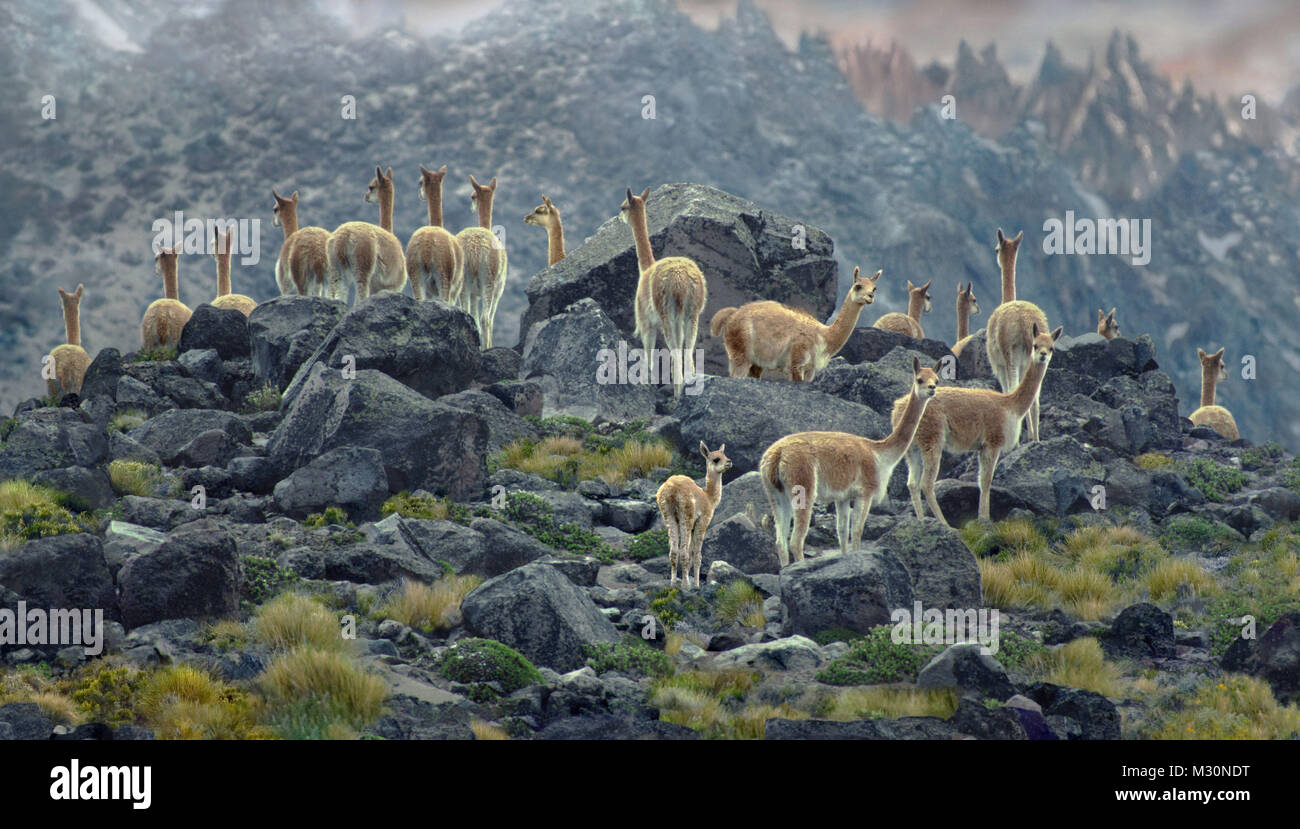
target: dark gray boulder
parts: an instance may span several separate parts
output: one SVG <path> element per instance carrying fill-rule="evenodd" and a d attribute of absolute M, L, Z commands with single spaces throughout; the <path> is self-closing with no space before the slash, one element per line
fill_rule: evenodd
<path fill-rule="evenodd" d="M 341 301 L 321 298 L 291 295 L 274 298 L 258 304 L 248 318 L 253 373 L 258 385 L 272 385 L 283 392 L 299 368 L 314 352 L 348 311 L 348 305 Z"/>
<path fill-rule="evenodd" d="M 37 471 L 74 467 L 94 467 L 106 459 L 108 442 L 105 432 L 92 423 L 87 423 L 77 410 L 65 408 L 43 408 L 21 413 L 18 424 L 8 434 L 0 451 L 0 480 L 8 478 L 31 478 Z"/>
<path fill-rule="evenodd" d="M 281 408 L 292 406 L 304 382 L 317 364 L 330 369 L 377 370 L 423 395 L 433 398 L 463 390 L 473 382 L 480 360 L 477 328 L 468 313 L 440 300 L 421 302 L 400 293 L 383 292 L 348 312 L 330 332 L 300 368 L 284 393 Z"/>
<path fill-rule="evenodd" d="M 874 542 L 877 547 L 893 554 L 904 564 L 911 576 L 914 598 L 927 608 L 946 608 L 975 609 L 981 606 L 981 582 L 976 558 L 955 530 L 945 526 L 932 517 L 917 519 L 908 515 L 895 521 L 890 530 Z"/>
<path fill-rule="evenodd" d="M 1016 694 L 1017 690 L 1008 679 L 1004 668 L 978 644 L 956 644 L 948 647 L 929 662 L 918 674 L 917 685 L 924 688 L 955 688 L 965 692 L 972 692 L 999 701 L 1003 701 Z"/>
<path fill-rule="evenodd" d="M 299 392 L 285 408 L 283 419 L 268 440 L 267 455 L 285 475 L 324 452 L 347 445 L 380 450 L 392 492 L 421 489 L 460 500 L 480 496 L 486 480 L 487 426 L 473 413 L 435 402 L 377 370 L 361 369 L 352 380 L 318 361 L 300 381 Z"/>
<path fill-rule="evenodd" d="M 31 607 L 73 609 L 104 609 L 105 619 L 120 620 L 117 597 L 100 538 L 87 532 L 38 538 L 27 542 L 17 550 L 0 557 L 0 584 L 22 597 Z"/>
<path fill-rule="evenodd" d="M 883 551 L 828 553 L 787 566 L 782 572 L 781 600 L 785 610 L 783 633 L 810 636 L 824 630 L 841 627 L 863 633 L 869 632 L 873 627 L 890 622 L 892 611 L 898 608 L 912 609 L 914 599 L 909 572 L 896 556 Z"/>
<path fill-rule="evenodd" d="M 278 483 L 273 492 L 276 506 L 286 514 L 296 518 L 302 518 L 331 506 L 342 507 L 353 521 L 367 521 L 378 517 L 379 508 L 390 492 L 382 453 L 375 449 L 350 446 L 344 446 L 326 452 Z"/>
<path fill-rule="evenodd" d="M 215 519 L 203 519 L 168 533 L 167 541 L 152 551 L 140 553 L 126 562 L 118 574 L 123 624 L 129 629 L 165 619 L 222 617 L 239 611 L 239 593 L 243 575 L 234 538 Z"/>
<path fill-rule="evenodd" d="M 252 442 L 252 433 L 240 418 L 232 413 L 218 410 L 186 409 L 166 411 L 148 420 L 130 431 L 130 438 L 153 452 L 167 465 L 178 465 L 184 462 L 184 453 L 198 435 L 211 431 L 223 432 L 233 443 L 246 445 Z"/>
<path fill-rule="evenodd" d="M 1121 611 L 1111 626 L 1109 633 L 1101 638 L 1102 649 L 1113 658 L 1143 659 L 1148 658 L 1166 658 L 1174 656 L 1176 651 L 1172 616 L 1155 605 L 1148 602 L 1133 604 Z"/>
<path fill-rule="evenodd" d="M 583 644 L 614 643 L 620 640 L 619 633 L 585 593 L 554 568 L 542 562 L 534 562 L 487 581 L 466 596 L 461 605 L 467 629 L 473 635 L 494 639 L 515 648 L 536 664 L 563 671 L 579 667 L 584 661 Z"/>
<path fill-rule="evenodd" d="M 177 351 L 178 355 L 191 350 L 204 349 L 215 349 L 222 360 L 226 360 L 249 356 L 251 350 L 248 319 L 242 312 L 235 309 L 221 309 L 206 302 L 196 307 L 182 331 Z"/>
<path fill-rule="evenodd" d="M 701 573 L 708 573 L 713 561 L 724 561 L 747 574 L 765 573 L 778 574 L 781 568 L 774 538 L 772 534 L 757 527 L 747 515 L 740 513 L 720 521 L 712 521 L 706 532 L 701 551 Z"/>

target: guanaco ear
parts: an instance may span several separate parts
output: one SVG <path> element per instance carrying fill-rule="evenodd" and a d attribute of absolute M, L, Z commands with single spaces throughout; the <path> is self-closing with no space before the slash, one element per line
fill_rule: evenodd
<path fill-rule="evenodd" d="M 909 279 L 907 282 L 909 292 L 913 290 L 915 286 L 913 284 Z"/>
<path fill-rule="evenodd" d="M 644 188 L 644 189 L 640 197 L 644 202 L 648 198 L 651 188 L 648 186 Z"/>
<path fill-rule="evenodd" d="M 427 170 L 421 163 L 420 166 L 420 170 L 422 174 L 431 174 L 431 171 Z"/>
<path fill-rule="evenodd" d="M 717 451 L 725 455 L 725 443 L 720 445 L 719 449 Z"/>
<path fill-rule="evenodd" d="M 921 286 L 921 290 L 928 290 L 931 284 L 932 280 L 928 280 L 925 284 Z"/>
<path fill-rule="evenodd" d="M 973 281 L 969 281 L 967 287 L 967 293 L 969 293 L 973 294 Z"/>
<path fill-rule="evenodd" d="M 937 375 L 941 372 L 943 360 L 942 358 L 937 360 L 931 368 Z"/>
<path fill-rule="evenodd" d="M 1023 229 L 1011 241 L 1018 244 L 1021 240 L 1023 236 Z"/>
<path fill-rule="evenodd" d="M 1197 350 L 1198 358 L 1204 360 L 1207 356 L 1206 352 L 1202 348 L 1198 347 Z"/>
<path fill-rule="evenodd" d="M 445 174 L 447 171 L 447 164 L 443 164 L 438 171 L 439 174 Z"/>
<path fill-rule="evenodd" d="M 914 375 L 919 374 L 920 367 L 919 358 L 914 355 L 913 360 L 913 369 Z"/>
<path fill-rule="evenodd" d="M 383 181 L 384 175 L 382 169 L 378 166 L 376 166 L 376 179 Z"/>
<path fill-rule="evenodd" d="M 699 444 L 699 449 L 702 455 L 706 457 L 710 454 L 710 450 L 707 447 L 705 443 L 701 440 Z"/>
<path fill-rule="evenodd" d="M 474 174 L 470 174 L 469 177 L 470 182 L 473 188 L 476 190 L 482 189 L 473 175 Z"/>
<path fill-rule="evenodd" d="M 1002 230 L 999 226 L 996 233 L 999 245 L 1005 242 L 1005 238 Z"/>
<path fill-rule="evenodd" d="M 272 192 L 273 196 L 277 202 L 285 200 L 281 197 L 278 193 L 273 187 Z"/>
<path fill-rule="evenodd" d="M 299 200 L 299 193 L 296 189 L 291 196 L 291 201 L 296 204 Z"/>
<path fill-rule="evenodd" d="M 1221 361 L 1224 354 L 1225 348 L 1220 348 L 1218 352 L 1214 356 Z"/>
<path fill-rule="evenodd" d="M 393 169 L 390 165 L 387 169 L 385 177 L 386 179 L 391 180 L 393 175 Z"/>
<path fill-rule="evenodd" d="M 1036 322 L 1033 322 L 1032 325 L 1032 335 L 1031 333 L 1032 338 L 1036 338 L 1039 333 L 1039 329 Z"/>
<path fill-rule="evenodd" d="M 633 196 L 632 192 L 628 186 L 626 189 L 626 200 L 629 207 L 633 204 Z"/>
<path fill-rule="evenodd" d="M 882 274 L 884 270 L 879 270 L 870 278 L 873 283 L 878 281 Z"/>
<path fill-rule="evenodd" d="M 1109 313 L 1107 318 L 1113 319 L 1117 309 L 1116 307 L 1113 307 Z"/>
<path fill-rule="evenodd" d="M 76 295 L 79 299 L 82 295 L 84 290 L 84 284 L 79 283 L 75 292 L 75 297 Z"/>
<path fill-rule="evenodd" d="M 61 297 L 66 297 L 70 295 L 61 288 L 62 287 L 57 287 L 58 292 Z"/>
<path fill-rule="evenodd" d="M 553 207 L 551 200 L 543 194 L 542 197 L 543 203 L 548 207 Z"/>
<path fill-rule="evenodd" d="M 1099 308 L 1097 311 L 1098 323 L 1104 321 L 1105 317 L 1103 310 Z"/>
<path fill-rule="evenodd" d="M 1056 330 L 1051 333 L 1051 337 L 1054 343 L 1062 333 L 1063 329 L 1063 326 L 1059 326 Z"/>
<path fill-rule="evenodd" d="M 855 283 L 860 277 L 860 267 L 855 266 L 852 279 Z"/>

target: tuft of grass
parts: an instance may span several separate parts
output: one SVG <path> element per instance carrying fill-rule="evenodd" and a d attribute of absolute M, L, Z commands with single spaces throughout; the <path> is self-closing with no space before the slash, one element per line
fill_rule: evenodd
<path fill-rule="evenodd" d="M 138 410 L 131 409 L 117 412 L 111 417 L 107 430 L 110 434 L 116 431 L 127 432 L 143 423 L 148 418 L 146 414 Z"/>
<path fill-rule="evenodd" d="M 1048 541 L 1031 520 L 1023 519 L 1009 519 L 994 523 L 977 520 L 968 521 L 959 532 L 962 540 L 978 558 L 993 557 L 1003 560 L 1022 553 L 1035 553 L 1047 551 Z"/>
<path fill-rule="evenodd" d="M 206 641 L 221 651 L 240 650 L 246 647 L 251 640 L 250 633 L 245 625 L 235 620 L 220 620 L 209 625 L 204 634 Z"/>
<path fill-rule="evenodd" d="M 386 516 L 396 513 L 405 517 L 430 520 L 449 520 L 468 526 L 473 517 L 468 508 L 445 499 L 429 495 L 413 495 L 405 490 L 386 500 L 381 508 L 381 515 Z"/>
<path fill-rule="evenodd" d="M 244 403 L 245 409 L 251 412 L 256 413 L 278 410 L 281 404 L 282 394 L 276 386 L 268 384 L 246 395 Z"/>
<path fill-rule="evenodd" d="M 461 603 L 466 595 L 484 581 L 480 576 L 450 574 L 431 585 L 405 579 L 398 589 L 370 613 L 372 617 L 378 619 L 390 618 L 427 633 L 450 629 L 459 623 Z"/>
<path fill-rule="evenodd" d="M 35 484 L 22 480 L 12 479 L 0 482 L 0 553 L 11 552 L 29 540 L 56 535 L 97 531 L 97 523 L 91 515 L 83 513 L 75 515 L 64 506 L 69 497 L 49 487 Z"/>
<path fill-rule="evenodd" d="M 260 678 L 259 685 L 267 699 L 268 718 L 279 734 L 286 738 L 344 739 L 352 737 L 380 715 L 387 690 L 382 679 L 361 669 L 345 653 L 305 645 L 278 656 Z"/>
<path fill-rule="evenodd" d="M 592 645 L 583 644 L 583 651 L 586 658 L 586 664 L 599 674 L 609 671 L 616 671 L 633 676 L 663 677 L 672 675 L 673 669 L 669 654 L 653 648 L 637 637 L 628 637 L 622 642 L 613 644 L 599 643 Z"/>
<path fill-rule="evenodd" d="M 476 740 L 508 740 L 510 739 L 506 731 L 500 727 L 476 718 L 470 722 L 470 728 Z"/>
<path fill-rule="evenodd" d="M 304 646 L 323 651 L 343 651 L 348 643 L 342 636 L 338 616 L 314 598 L 302 594 L 290 592 L 282 594 L 261 607 L 252 624 L 253 635 L 259 641 L 277 651 L 287 651 Z"/>
<path fill-rule="evenodd" d="M 312 513 L 302 522 L 306 526 L 312 528 L 321 528 L 331 525 L 336 525 L 351 528 L 355 525 L 349 520 L 345 510 L 335 505 L 327 508 L 321 513 Z"/>
<path fill-rule="evenodd" d="M 1283 706 L 1277 702 L 1268 683 L 1245 675 L 1230 675 L 1218 680 L 1207 680 L 1178 709 L 1170 712 L 1155 723 L 1146 737 L 1153 739 L 1181 740 L 1186 739 L 1206 740 L 1245 739 L 1300 739 L 1300 709 L 1294 704 Z"/>
<path fill-rule="evenodd" d="M 1111 698 L 1121 698 L 1125 693 L 1126 685 L 1121 672 L 1115 664 L 1107 661 L 1098 641 L 1091 637 L 1083 637 L 1028 661 L 1027 666 L 1032 677 L 1059 685 L 1095 692 Z"/>
<path fill-rule="evenodd" d="M 149 349 L 142 349 L 135 353 L 129 362 L 162 362 L 175 360 L 177 356 L 177 351 L 175 346 L 166 346 Z"/>
<path fill-rule="evenodd" d="M 753 585 L 742 579 L 735 579 L 719 588 L 715 601 L 714 613 L 719 622 L 726 627 L 738 623 L 749 627 L 763 627 L 766 623 L 763 611 L 763 597 Z"/>
<path fill-rule="evenodd" d="M 1143 576 L 1142 583 L 1153 601 L 1159 602 L 1176 597 L 1180 588 L 1185 588 L 1191 591 L 1192 595 L 1211 595 L 1218 591 L 1218 583 L 1193 560 L 1185 559 L 1165 558 Z"/>
<path fill-rule="evenodd" d="M 957 691 L 952 688 L 927 689 L 910 687 L 872 686 L 844 688 L 840 689 L 819 707 L 818 716 L 822 719 L 841 721 L 907 717 L 937 717 L 947 719 L 955 713 L 958 702 Z"/>
<path fill-rule="evenodd" d="M 541 431 L 550 433 L 539 440 L 525 439 L 511 443 L 489 459 L 489 471 L 508 468 L 542 477 L 570 487 L 584 480 L 601 479 L 617 486 L 632 478 L 649 477 L 656 468 L 670 468 L 679 465 L 672 449 L 663 439 L 644 433 L 642 425 L 629 424 L 609 435 L 596 435 L 591 424 L 553 421 Z M 539 428 L 545 422 L 537 421 Z"/>
<path fill-rule="evenodd" d="M 257 703 L 244 692 L 217 680 L 205 671 L 188 665 L 171 665 L 159 669 L 149 675 L 140 692 L 139 715 L 159 739 L 266 739 L 273 736 L 267 728 L 256 723 Z"/>
<path fill-rule="evenodd" d="M 833 660 L 818 672 L 816 679 L 820 682 L 831 685 L 863 685 L 904 681 L 914 682 L 921 669 L 935 656 L 943 650 L 943 646 L 905 643 L 895 643 L 892 638 L 893 625 L 881 625 L 874 628 L 860 639 L 853 642 L 846 654 Z"/>
<path fill-rule="evenodd" d="M 1134 460 L 1135 465 L 1145 470 L 1152 471 L 1167 468 L 1175 463 L 1173 459 L 1166 455 L 1155 452 L 1149 452 L 1137 456 Z"/>
<path fill-rule="evenodd" d="M 118 459 L 109 463 L 108 472 L 111 486 L 117 495 L 154 496 L 163 485 L 164 475 L 160 466 L 146 461 Z"/>
<path fill-rule="evenodd" d="M 1183 472 L 1189 484 L 1200 491 L 1209 501 L 1220 502 L 1224 501 L 1227 495 L 1242 489 L 1247 481 L 1246 476 L 1236 469 L 1216 462 L 1208 458 L 1193 458 L 1184 465 Z"/>

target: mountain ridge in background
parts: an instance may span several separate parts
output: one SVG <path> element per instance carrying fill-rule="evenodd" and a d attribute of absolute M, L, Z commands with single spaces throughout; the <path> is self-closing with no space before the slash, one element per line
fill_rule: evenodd
<path fill-rule="evenodd" d="M 1288 381 L 1300 358 L 1289 334 L 1300 322 L 1297 166 L 1284 141 L 1298 107 L 1286 105 L 1240 125 L 1186 87 L 1177 91 L 1142 62 L 1134 40 L 1119 35 L 1091 67 L 1071 67 L 1048 47 L 1037 80 L 1024 87 L 1000 80 L 995 52 L 961 49 L 949 74 L 930 68 L 892 87 L 850 70 L 824 38 L 805 36 L 791 52 L 748 2 L 715 32 L 703 31 L 665 0 L 606 0 L 578 7 L 555 0 L 515 0 L 456 32 L 421 39 L 390 27 L 357 40 L 310 2 L 264 5 L 242 0 L 191 6 L 180 16 L 153 0 L 116 0 L 98 6 L 141 46 L 140 52 L 112 48 L 68 8 L 25 2 L 0 9 L 0 66 L 7 76 L 0 126 L 11 139 L 0 151 L 0 182 L 11 195 L 0 211 L 0 342 L 12 357 L 0 371 L 0 407 L 41 392 L 40 358 L 63 337 L 55 287 L 86 283 L 83 323 L 86 348 L 137 348 L 140 314 L 162 292 L 151 262 L 152 221 L 180 209 L 188 216 L 261 219 L 261 262 L 234 271 L 234 289 L 262 301 L 277 294 L 272 273 L 282 234 L 271 226 L 271 188 L 301 192 L 300 221 L 331 228 L 347 220 L 377 221 L 377 207 L 361 201 L 377 163 L 397 172 L 396 234 L 405 241 L 426 215 L 416 196 L 417 164 L 449 167 L 443 210 L 452 231 L 474 224 L 467 177 L 500 178 L 493 221 L 505 228 L 512 270 L 497 319 L 497 341 L 516 342 L 529 277 L 545 267 L 546 234 L 521 222 L 545 192 L 563 213 L 569 251 L 618 209 L 625 188 L 696 180 L 822 228 L 833 238 L 843 281 L 854 265 L 884 270 L 879 296 L 861 324 L 906 306 L 905 280 L 932 280 L 933 312 L 923 319 L 927 335 L 951 339 L 955 331 L 955 284 L 972 280 L 984 311 L 971 324 L 980 328 L 999 299 L 993 230 L 1023 231 L 1018 290 L 1073 335 L 1094 329 L 1096 307 L 1116 307 L 1125 334 L 1151 333 L 1188 413 L 1200 395 L 1196 346 L 1257 358 L 1258 379 L 1246 382 L 1234 371 L 1218 391 L 1248 439 L 1300 445 L 1300 428 L 1288 415 L 1300 407 L 1300 387 Z M 1152 259 L 1144 268 L 1116 256 L 1045 256 L 1041 246 L 1044 220 L 1077 215 L 1152 219 Z M 205 255 L 181 261 L 181 298 L 193 307 L 215 293 L 214 263 Z M 863 109 L 863 83 L 901 102 L 885 118 Z M 959 118 L 945 120 L 927 83 L 953 92 Z M 57 96 L 58 120 L 38 119 L 43 94 Z M 356 96 L 358 119 L 340 118 L 341 96 Z M 655 95 L 656 119 L 641 118 L 646 94 Z"/>

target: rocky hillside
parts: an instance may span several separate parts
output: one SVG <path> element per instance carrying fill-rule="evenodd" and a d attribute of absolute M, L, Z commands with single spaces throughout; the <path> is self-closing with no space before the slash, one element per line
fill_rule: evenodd
<path fill-rule="evenodd" d="M 862 549 L 836 552 L 833 514 L 818 507 L 806 562 L 780 567 L 755 469 L 763 448 L 793 430 L 832 429 L 884 436 L 893 399 L 907 391 L 913 355 L 930 363 L 951 355 L 945 344 L 864 328 L 812 385 L 709 376 L 676 402 L 661 388 L 592 382 L 598 349 L 618 343 L 622 321 L 590 295 L 540 311 L 524 349 L 480 349 L 471 318 L 449 305 L 382 293 L 355 309 L 320 298 L 278 297 L 243 315 L 198 305 L 173 359 L 98 349 L 81 394 L 51 408 L 26 400 L 0 428 L 0 482 L 0 501 L 0 593 L 5 607 L 100 607 L 108 623 L 102 654 L 36 642 L 0 644 L 0 737 L 74 739 L 207 737 L 568 738 L 909 738 L 1106 739 L 1141 736 L 1285 736 L 1300 728 L 1299 614 L 1300 462 L 1276 445 L 1227 440 L 1192 424 L 1151 338 L 1067 337 L 1058 343 L 1043 389 L 1043 440 L 1008 451 L 993 478 L 993 523 L 973 522 L 977 493 L 973 458 L 948 457 L 936 494 L 957 531 L 912 515 L 900 467 L 867 523 Z M 744 233 L 755 205 L 690 184 L 655 191 L 648 207 L 676 205 L 663 237 L 724 253 L 718 286 L 745 300 L 771 253 L 761 232 Z M 703 587 L 673 587 L 654 492 L 671 471 L 700 475 L 698 444 L 725 447 L 734 463 L 703 546 Z M 1000 608 L 999 650 L 890 640 L 891 610 Z M 535 304 L 611 272 L 627 252 L 608 248 L 609 259 L 576 252 L 564 280 L 535 282 Z M 807 296 L 826 295 L 824 268 L 788 269 L 791 285 Z M 991 388 L 986 368 L 966 356 L 947 383 Z M 763 211 L 772 227 L 801 220 Z M 1204 690 L 1205 708 L 1185 702 Z"/>
<path fill-rule="evenodd" d="M 180 14 L 151 0 L 120 0 L 103 6 L 139 51 L 109 46 L 69 7 L 24 0 L 0 9 L 5 76 L 0 179 L 9 198 L 0 219 L 0 343 L 14 358 L 0 368 L 0 405 L 8 407 L 40 390 L 39 359 L 61 336 L 53 286 L 86 282 L 83 323 L 89 348 L 134 348 L 139 315 L 158 292 L 151 261 L 152 221 L 183 209 L 187 216 L 261 219 L 261 260 L 234 273 L 235 288 L 263 301 L 276 294 L 271 265 L 280 243 L 271 221 L 270 188 L 301 191 L 303 222 L 324 225 L 376 217 L 361 196 L 377 162 L 398 170 L 396 231 L 406 238 L 425 215 L 415 191 L 417 164 L 449 164 L 446 221 L 455 228 L 471 223 L 466 175 L 500 177 L 495 219 L 505 230 L 512 271 L 497 321 L 501 342 L 523 342 L 529 285 L 545 264 L 545 234 L 520 222 L 545 191 L 563 211 L 570 251 L 616 213 L 625 187 L 688 181 L 704 183 L 804 219 L 832 236 L 841 280 L 855 264 L 885 271 L 875 313 L 904 309 L 906 279 L 934 281 L 934 309 L 926 328 L 947 338 L 955 330 L 954 286 L 970 279 L 987 309 L 999 291 L 991 252 L 995 227 L 1027 231 L 1020 257 L 1021 291 L 1073 336 L 1093 329 L 1096 307 L 1118 306 L 1123 331 L 1149 331 L 1182 398 L 1198 395 L 1197 347 L 1226 347 L 1230 365 L 1253 354 L 1258 379 L 1223 383 L 1219 392 L 1249 438 L 1296 445 L 1300 387 L 1284 381 L 1300 360 L 1288 333 L 1300 324 L 1292 278 L 1298 258 L 1295 161 L 1275 146 L 1234 139 L 1223 114 L 1180 99 L 1123 37 L 1092 70 L 1047 61 L 1032 93 L 992 83 L 996 60 L 972 54 L 958 59 L 959 119 L 948 122 L 930 106 L 897 125 L 867 113 L 826 41 L 807 37 L 790 52 L 748 3 L 716 32 L 701 31 L 665 0 L 605 0 L 580 6 L 555 0 L 513 0 L 461 31 L 426 39 L 389 29 L 355 40 L 308 2 L 261 4 L 246 0 L 190 5 Z M 1037 237 L 1044 221 L 1067 212 L 1152 219 L 1152 260 L 1143 268 L 1115 256 L 1046 256 Z M 196 253 L 181 260 L 181 298 L 193 307 L 210 296 L 214 265 Z M 1097 95 L 1075 138 L 1070 113 L 1085 86 Z M 1155 149 L 1154 181 L 1131 163 L 1144 141 Z M 35 102 L 55 94 L 58 119 L 41 121 Z M 1017 102 L 995 126 L 980 122 L 1010 96 Z M 356 96 L 357 119 L 341 118 L 343 95 Z M 1115 186 L 1134 179 L 1148 182 L 1137 194 Z M 621 260 L 615 278 L 631 282 L 636 274 Z M 646 95 L 654 95 L 654 119 L 644 118 Z"/>

